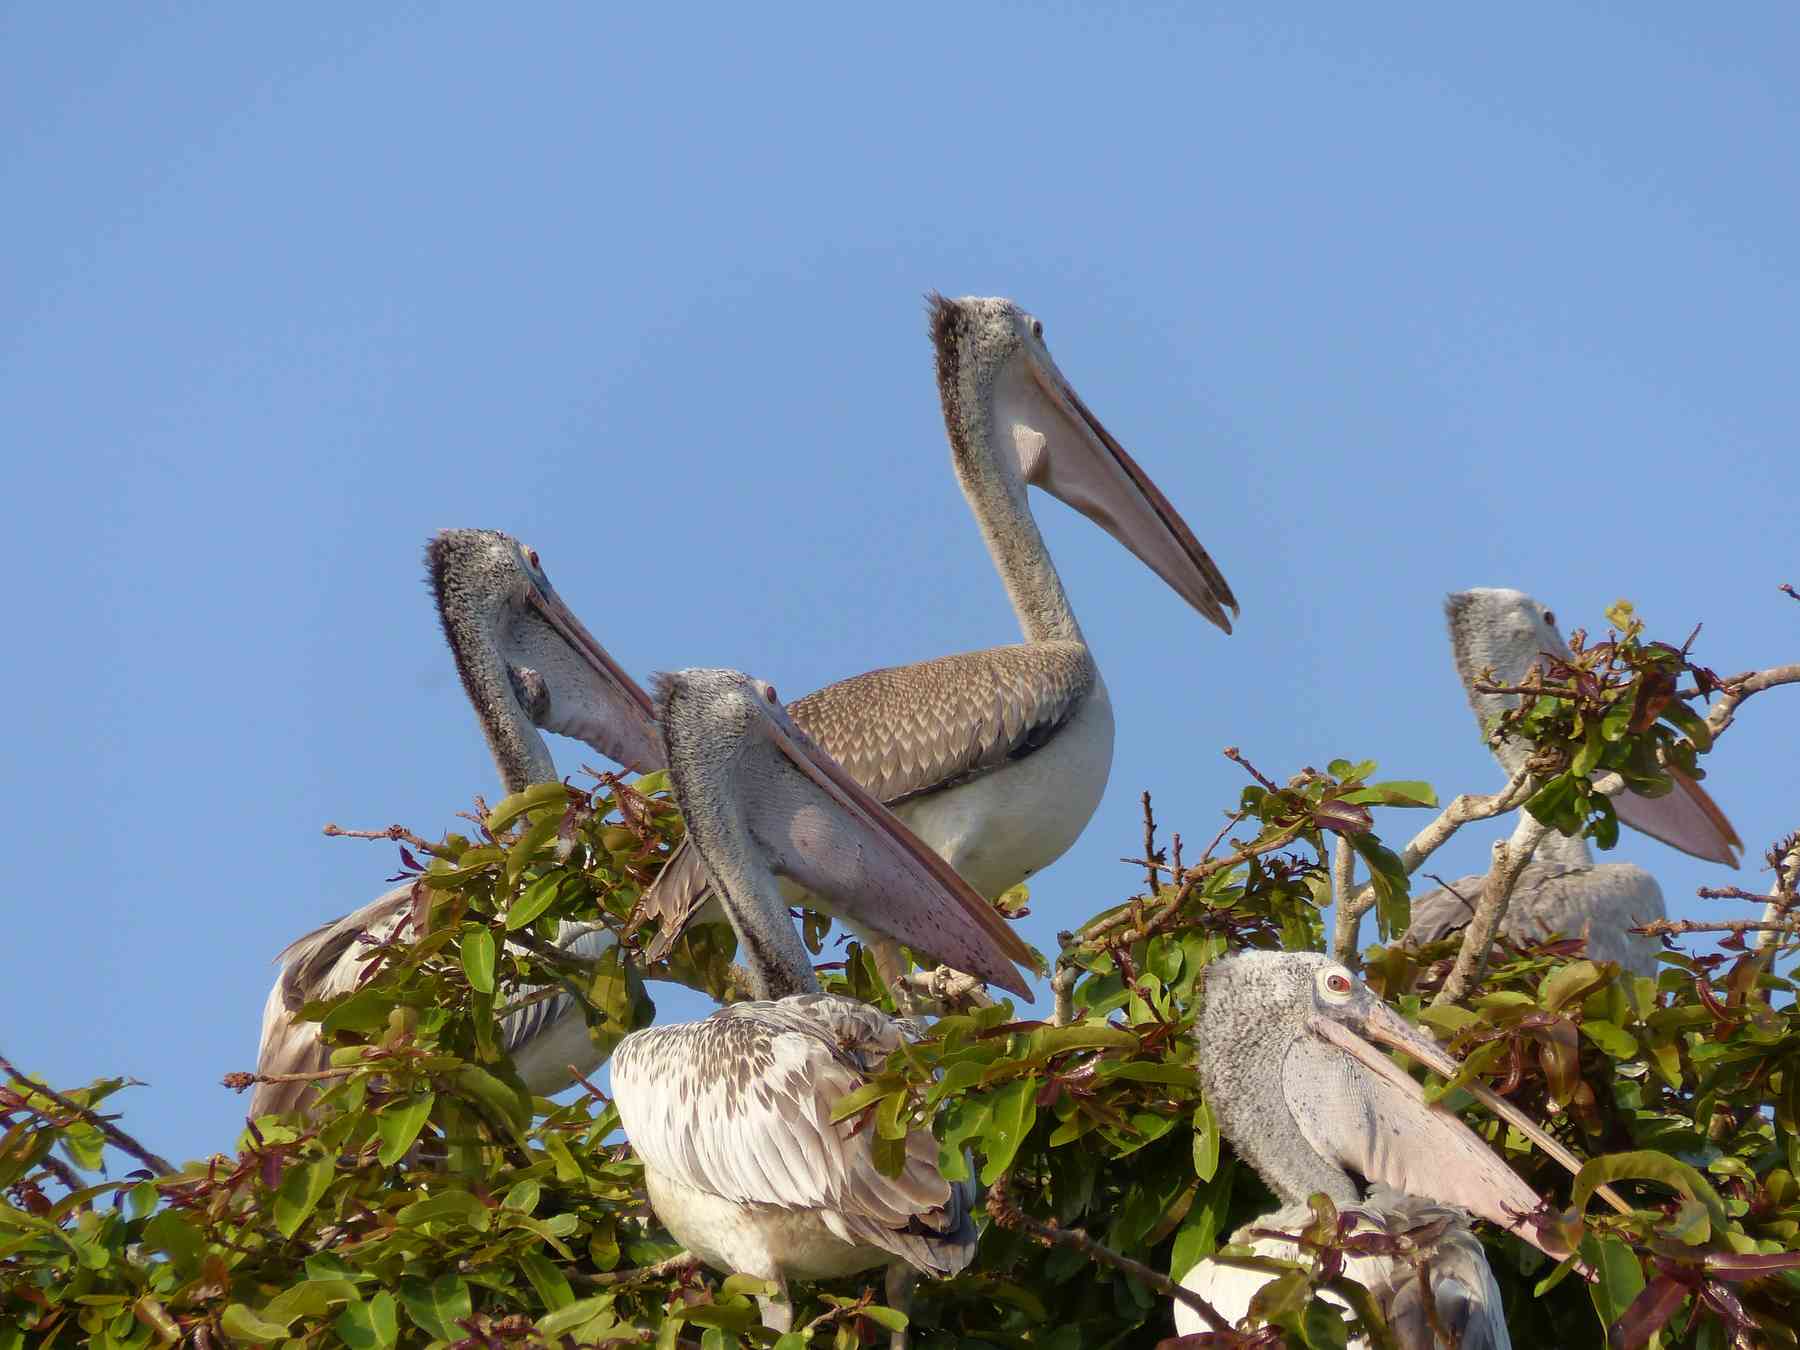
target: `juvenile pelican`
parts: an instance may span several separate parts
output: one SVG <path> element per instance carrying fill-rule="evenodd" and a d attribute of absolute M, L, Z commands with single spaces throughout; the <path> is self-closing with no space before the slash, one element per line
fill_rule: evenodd
<path fill-rule="evenodd" d="M 441 532 L 427 546 L 428 579 L 446 639 L 507 792 L 558 777 L 539 728 L 574 737 L 629 768 L 645 771 L 662 766 L 662 754 L 649 699 L 585 629 L 552 588 L 535 552 L 496 530 L 453 530 Z M 320 1039 L 319 1023 L 293 1020 L 306 1002 L 352 992 L 366 968 L 365 943 L 390 940 L 412 913 L 413 887 L 408 883 L 294 941 L 275 959 L 284 966 L 265 1003 L 258 1074 L 309 1073 L 329 1066 L 329 1052 Z M 258 1083 L 249 1105 L 250 1117 L 297 1109 L 314 1094 L 308 1082 Z M 542 1072 L 562 1079 L 533 1087 L 543 1093 L 569 1082 L 564 1071 L 573 1037 L 586 1038 L 585 1023 L 578 1017 L 558 1023 L 563 1038 L 542 1040 L 536 1050 L 549 1057 Z M 574 956 L 595 956 L 611 934 L 566 932 L 562 942 Z"/>
<path fill-rule="evenodd" d="M 1194 1029 L 1201 1082 L 1223 1135 L 1285 1204 L 1231 1237 L 1265 1255 L 1298 1259 L 1294 1244 L 1251 1236 L 1254 1228 L 1293 1232 L 1310 1222 L 1307 1198 L 1322 1191 L 1363 1230 L 1410 1235 L 1429 1258 L 1434 1281 L 1429 1294 L 1437 1318 L 1465 1350 L 1510 1346 L 1496 1286 L 1462 1208 L 1489 1220 L 1558 1257 L 1530 1219 L 1541 1198 L 1453 1114 L 1425 1105 L 1422 1088 L 1378 1048 L 1385 1043 L 1450 1078 L 1459 1066 L 1435 1042 L 1380 1001 L 1344 967 L 1319 954 L 1256 951 L 1219 959 L 1206 970 L 1203 1006 Z M 1346 1260 L 1345 1273 L 1375 1294 L 1403 1347 L 1434 1347 L 1418 1271 L 1408 1260 L 1366 1255 Z M 1235 1324 L 1269 1275 L 1208 1258 L 1181 1281 Z M 1573 1171 L 1580 1162 L 1521 1112 L 1476 1082 L 1467 1090 Z M 1174 1320 L 1183 1335 L 1207 1330 L 1197 1314 L 1177 1301 Z"/>
<path fill-rule="evenodd" d="M 928 308 L 938 387 L 956 475 L 1015 610 L 1025 642 L 869 672 L 828 686 L 795 702 L 788 710 L 794 721 L 874 797 L 884 802 L 982 896 L 993 898 L 1063 855 L 1092 818 L 1109 776 L 1115 723 L 1107 692 L 1029 506 L 1027 487 L 1045 489 L 1108 531 L 1202 615 L 1228 633 L 1237 602 L 1224 578 L 1175 509 L 1077 395 L 1045 347 L 1042 324 L 1008 299 L 930 296 Z M 679 851 L 646 898 L 646 911 L 663 919 L 652 957 L 665 953 L 694 911 L 705 883 L 698 860 Z"/>
<path fill-rule="evenodd" d="M 1585 938 L 1590 958 L 1617 961 L 1629 972 L 1653 977 L 1661 943 L 1629 929 L 1667 915 L 1658 881 L 1644 869 L 1629 863 L 1595 863 L 1584 839 L 1551 832 L 1540 842 L 1517 884 L 1500 932 L 1518 942 L 1543 942 L 1555 934 Z M 1475 692 L 1482 670 L 1492 668 L 1495 683 L 1518 686 L 1542 655 L 1573 659 L 1551 612 L 1521 591 L 1481 588 L 1450 595 L 1445 608 L 1455 663 L 1484 736 L 1500 713 L 1518 704 L 1517 696 Z M 1612 799 L 1620 822 L 1694 856 L 1736 867 L 1733 848 L 1742 846 L 1727 819 L 1699 784 L 1676 772 L 1674 791 L 1657 799 L 1626 792 Z M 1469 924 L 1486 878 L 1478 873 L 1414 899 L 1406 942 L 1417 945 L 1445 937 Z M 1509 777 L 1523 767 L 1533 751 L 1528 743 L 1508 736 L 1493 751 Z"/>
<path fill-rule="evenodd" d="M 775 1281 L 783 1294 L 763 1301 L 764 1323 L 783 1332 L 792 1324 L 787 1280 L 829 1278 L 888 1265 L 890 1300 L 900 1301 L 909 1270 L 944 1276 L 966 1267 L 974 1251 L 970 1188 L 944 1180 L 930 1129 L 915 1129 L 906 1139 L 906 1164 L 898 1177 L 883 1176 L 870 1156 L 874 1132 L 854 1119 L 831 1122 L 833 1103 L 861 1085 L 917 1026 L 849 999 L 821 994 L 776 877 L 785 873 L 873 930 L 1009 988 L 1024 988 L 1009 964 L 1011 931 L 988 904 L 800 732 L 767 685 L 733 671 L 689 670 L 657 680 L 657 700 L 672 782 L 695 848 L 736 933 L 760 1000 L 727 1007 L 700 1022 L 649 1028 L 626 1036 L 612 1056 L 612 1088 L 625 1132 L 643 1164 L 650 1201 L 669 1232 L 714 1268 Z"/>

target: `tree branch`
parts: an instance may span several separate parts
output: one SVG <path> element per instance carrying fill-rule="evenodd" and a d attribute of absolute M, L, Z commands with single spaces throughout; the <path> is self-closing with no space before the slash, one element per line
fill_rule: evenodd
<path fill-rule="evenodd" d="M 166 1160 L 149 1150 L 90 1108 L 81 1105 L 47 1085 L 22 1073 L 4 1055 L 0 1055 L 0 1068 L 15 1081 L 43 1094 L 101 1132 L 104 1138 L 116 1148 L 142 1162 L 158 1175 L 168 1176 L 176 1174 L 176 1169 Z"/>
<path fill-rule="evenodd" d="M 1180 1301 L 1195 1311 L 1215 1332 L 1230 1333 L 1231 1325 L 1201 1296 L 1177 1284 L 1159 1271 L 1113 1251 L 1078 1229 L 1067 1229 L 1053 1222 L 1040 1221 L 1024 1213 L 1013 1202 L 1009 1193 L 1009 1177 L 1002 1175 L 989 1190 L 985 1205 L 997 1223 L 1004 1227 L 1021 1231 L 1047 1246 L 1060 1246 L 1077 1251 L 1092 1261 L 1110 1265 L 1167 1297 Z"/>
<path fill-rule="evenodd" d="M 1510 840 L 1494 842 L 1493 859 L 1474 916 L 1465 932 L 1451 972 L 1432 1004 L 1438 1006 L 1459 1002 L 1482 976 L 1496 932 L 1503 920 L 1516 884 L 1548 827 L 1527 814 L 1521 816 Z"/>
<path fill-rule="evenodd" d="M 1341 963 L 1349 966 L 1355 957 L 1356 940 L 1361 918 L 1366 909 L 1356 910 L 1354 892 L 1355 855 L 1346 836 L 1340 835 L 1335 840 L 1333 862 L 1333 894 L 1335 913 L 1334 924 L 1333 955 Z"/>
<path fill-rule="evenodd" d="M 1790 911 L 1800 897 L 1800 845 L 1800 833 L 1796 833 L 1785 854 L 1775 866 L 1775 880 L 1769 900 L 1764 909 L 1763 922 L 1774 927 L 1764 929 L 1757 946 L 1767 946 L 1774 940 L 1772 934 L 1773 928 L 1779 928 L 1787 919 Z"/>
<path fill-rule="evenodd" d="M 1777 686 L 1800 682 L 1800 662 L 1742 674 L 1725 681 L 1725 691 L 1720 699 L 1707 714 L 1706 723 L 1715 740 L 1732 724 L 1739 706 L 1747 699 L 1755 694 Z"/>
<path fill-rule="evenodd" d="M 586 1286 L 600 1288 L 655 1279 L 700 1265 L 700 1259 L 690 1251 L 685 1250 L 650 1266 L 632 1267 L 622 1270 L 593 1274 L 570 1270 L 564 1271 L 570 1278 Z"/>

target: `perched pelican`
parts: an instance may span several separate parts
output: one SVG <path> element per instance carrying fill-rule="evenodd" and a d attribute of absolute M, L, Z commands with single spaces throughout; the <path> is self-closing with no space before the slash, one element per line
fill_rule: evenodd
<path fill-rule="evenodd" d="M 1265 1255 L 1297 1259 L 1294 1244 L 1252 1236 L 1252 1228 L 1294 1232 L 1310 1221 L 1306 1199 L 1322 1191 L 1345 1213 L 1355 1213 L 1358 1230 L 1410 1235 L 1430 1259 L 1436 1316 L 1466 1350 L 1509 1347 L 1497 1286 L 1458 1206 L 1495 1223 L 1558 1257 L 1531 1220 L 1541 1198 L 1456 1116 L 1426 1105 L 1422 1088 L 1379 1049 L 1377 1042 L 1400 1050 L 1447 1078 L 1457 1070 L 1456 1060 L 1377 998 L 1344 967 L 1319 954 L 1254 951 L 1219 959 L 1205 972 L 1204 1003 L 1194 1028 L 1202 1086 L 1224 1136 L 1286 1205 L 1231 1237 Z M 1402 1346 L 1434 1347 L 1415 1267 L 1401 1257 L 1365 1256 L 1345 1260 L 1345 1273 L 1375 1293 Z M 1182 1280 L 1235 1324 L 1269 1275 L 1208 1258 Z M 1573 1171 L 1580 1162 L 1517 1109 L 1476 1082 L 1467 1090 Z M 1177 1302 L 1174 1320 L 1183 1335 L 1207 1330 L 1196 1312 Z"/>
<path fill-rule="evenodd" d="M 1629 929 L 1667 915 L 1661 889 L 1652 874 L 1630 863 L 1594 863 L 1585 840 L 1552 831 L 1537 846 L 1532 861 L 1521 874 L 1500 932 L 1518 942 L 1541 942 L 1556 934 L 1585 938 L 1591 959 L 1618 961 L 1627 971 L 1653 977 L 1661 943 Z M 1483 588 L 1449 595 L 1445 607 L 1455 663 L 1484 736 L 1503 711 L 1517 705 L 1518 696 L 1474 692 L 1482 670 L 1492 669 L 1495 684 L 1519 685 L 1542 654 L 1572 659 L 1551 612 L 1518 590 Z M 1733 849 L 1742 845 L 1725 816 L 1698 783 L 1675 772 L 1676 789 L 1660 799 L 1626 792 L 1613 799 L 1619 821 L 1692 855 L 1736 867 Z M 1406 942 L 1416 944 L 1437 940 L 1468 925 L 1486 878 L 1474 874 L 1414 899 Z M 1523 767 L 1532 752 L 1530 744 L 1509 736 L 1493 751 L 1509 777 Z"/>
<path fill-rule="evenodd" d="M 774 1281 L 783 1294 L 763 1300 L 764 1325 L 785 1332 L 792 1323 L 786 1280 L 829 1278 L 888 1265 L 889 1299 L 902 1301 L 910 1270 L 944 1276 L 966 1267 L 974 1251 L 970 1187 L 947 1182 L 938 1169 L 938 1145 L 927 1127 L 908 1134 L 904 1170 L 892 1179 L 876 1169 L 867 1122 L 830 1120 L 834 1102 L 856 1089 L 917 1026 L 852 1000 L 822 994 L 776 878 L 784 873 L 880 933 L 1011 989 L 1025 987 L 1010 963 L 1018 939 L 990 906 L 798 730 L 767 685 L 733 671 L 692 670 L 658 678 L 655 688 L 672 782 L 693 842 L 738 939 L 760 1000 L 732 1005 L 699 1022 L 648 1028 L 625 1037 L 612 1058 L 612 1087 L 624 1130 L 644 1167 L 650 1201 L 669 1232 L 713 1268 Z"/>
<path fill-rule="evenodd" d="M 496 530 L 453 530 L 440 533 L 427 546 L 428 577 L 444 633 L 507 792 L 558 777 L 539 728 L 575 737 L 628 768 L 645 771 L 662 766 L 662 751 L 648 697 L 589 634 L 552 588 L 535 552 Z M 365 971 L 365 942 L 390 940 L 412 913 L 413 887 L 408 883 L 294 941 L 275 959 L 284 966 L 266 1002 L 258 1064 L 259 1074 L 311 1073 L 330 1064 L 318 1023 L 292 1020 L 307 1002 L 352 991 Z M 533 1090 L 547 1093 L 565 1084 L 575 1036 L 586 1042 L 585 1022 L 575 1017 L 558 1024 L 561 1036 L 539 1041 L 531 1054 L 546 1058 Z M 314 1094 L 308 1082 L 258 1083 L 249 1105 L 250 1117 L 297 1109 Z M 610 933 L 564 932 L 562 943 L 574 956 L 596 956 Z M 520 1072 L 534 1068 L 529 1057 Z"/>
<path fill-rule="evenodd" d="M 1063 855 L 1092 818 L 1110 773 L 1115 721 L 1107 692 L 1030 509 L 1027 487 L 1045 489 L 1108 531 L 1205 617 L 1228 633 L 1237 603 L 1227 582 L 1174 508 L 1077 395 L 1045 347 L 1042 324 L 1008 299 L 931 297 L 928 304 L 937 380 L 955 471 L 1015 610 L 1025 642 L 874 671 L 835 683 L 797 701 L 788 710 L 797 725 L 985 897 L 994 898 Z M 693 914 L 706 884 L 698 858 L 679 851 L 646 898 L 646 910 L 663 920 L 650 956 L 663 954 Z"/>

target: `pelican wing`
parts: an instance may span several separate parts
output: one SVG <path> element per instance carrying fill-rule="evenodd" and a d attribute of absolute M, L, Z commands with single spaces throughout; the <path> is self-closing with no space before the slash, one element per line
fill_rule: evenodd
<path fill-rule="evenodd" d="M 1500 933 L 1519 942 L 1543 942 L 1556 935 L 1587 940 L 1587 954 L 1594 960 L 1613 960 L 1632 973 L 1653 976 L 1656 969 L 1657 940 L 1630 931 L 1633 927 L 1667 916 L 1659 885 L 1649 873 L 1631 864 L 1576 865 L 1535 861 L 1521 873 Z M 1411 923 L 1403 940 L 1412 946 L 1444 939 L 1468 926 L 1486 878 L 1478 873 L 1429 892 L 1413 902 Z"/>
<path fill-rule="evenodd" d="M 323 925 L 289 944 L 274 960 L 283 967 L 266 1000 L 256 1069 L 259 1075 L 313 1073 L 329 1067 L 329 1051 L 321 1040 L 319 1023 L 293 1020 L 306 1003 L 354 991 L 364 968 L 367 945 L 358 939 L 365 934 L 375 943 L 390 939 L 410 912 L 414 896 L 413 882 L 385 893 L 358 910 Z M 250 1118 L 298 1110 L 314 1095 L 315 1085 L 306 1081 L 258 1083 L 252 1093 L 248 1111 Z"/>
<path fill-rule="evenodd" d="M 1045 744 L 1072 717 L 1095 683 L 1095 670 L 1087 648 L 1078 642 L 1048 642 L 961 653 L 907 666 L 876 670 L 828 686 L 795 702 L 788 710 L 795 722 L 873 796 L 890 807 L 917 795 L 953 786 L 1028 755 Z"/>
<path fill-rule="evenodd" d="M 792 703 L 787 710 L 797 725 L 871 795 L 890 808 L 910 798 L 968 782 L 1042 747 L 1076 712 L 1095 684 L 1095 668 L 1086 646 L 1075 642 L 1046 642 L 961 653 L 911 665 L 877 670 L 829 685 Z M 651 960 L 664 958 L 704 900 L 708 884 L 704 866 L 686 842 L 679 846 L 642 901 L 643 915 L 661 920 L 658 936 L 645 950 Z"/>
<path fill-rule="evenodd" d="M 647 1029 L 629 1036 L 613 1055 L 613 1086 L 626 1134 L 644 1164 L 687 1186 L 738 1204 L 816 1212 L 834 1233 L 848 1242 L 887 1251 L 926 1273 L 945 1275 L 964 1268 L 973 1255 L 975 1236 L 968 1212 L 972 1195 L 940 1175 L 936 1140 L 926 1128 L 908 1133 L 904 1166 L 897 1177 L 883 1176 L 870 1156 L 875 1134 L 867 1119 L 830 1120 L 835 1102 L 860 1087 L 911 1028 L 863 1004 L 829 995 L 801 995 L 780 1000 L 735 1004 L 700 1022 Z"/>

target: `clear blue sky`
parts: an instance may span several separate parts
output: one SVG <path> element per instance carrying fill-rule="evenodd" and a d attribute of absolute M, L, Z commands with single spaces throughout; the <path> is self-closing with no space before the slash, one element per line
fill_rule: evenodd
<path fill-rule="evenodd" d="M 872 667 L 1013 640 L 1017 629 L 948 469 L 920 294 L 1010 294 L 1042 317 L 1062 370 L 1190 520 L 1244 603 L 1237 636 L 1217 634 L 1105 535 L 1048 498 L 1037 507 L 1118 709 L 1112 786 L 1087 836 L 1036 885 L 1035 942 L 1127 892 L 1142 788 L 1191 840 L 1208 838 L 1243 781 L 1217 750 L 1235 743 L 1273 776 L 1347 754 L 1455 792 L 1497 784 L 1447 660 L 1440 597 L 1470 584 L 1525 587 L 1574 624 L 1625 594 L 1676 640 L 1702 619 L 1701 658 L 1723 672 L 1797 657 L 1800 608 L 1774 588 L 1797 581 L 1800 276 L 1796 11 L 1787 6 L 1522 6 L 1498 13 L 1358 6 L 936 6 L 725 9 L 577 5 L 288 8 L 7 6 L 0 87 L 0 393 L 7 464 L 9 611 L 0 678 L 13 721 L 0 801 L 11 831 L 0 1050 L 65 1084 L 116 1071 L 149 1081 L 124 1102 L 146 1142 L 175 1157 L 231 1145 L 244 1106 L 218 1076 L 251 1066 L 271 955 L 293 936 L 380 891 L 392 848 L 320 838 L 324 821 L 441 831 L 494 777 L 422 590 L 420 547 L 441 526 L 500 527 L 537 547 L 560 591 L 630 671 L 727 663 L 772 680 L 786 697 Z M 1753 701 L 1708 781 L 1756 854 L 1795 822 L 1797 694 Z M 1633 835 L 1616 855 L 1656 869 L 1678 913 L 1720 873 Z M 1493 828 L 1471 830 L 1434 868 L 1452 876 L 1479 866 Z"/>

